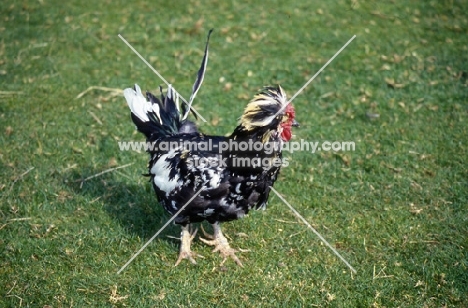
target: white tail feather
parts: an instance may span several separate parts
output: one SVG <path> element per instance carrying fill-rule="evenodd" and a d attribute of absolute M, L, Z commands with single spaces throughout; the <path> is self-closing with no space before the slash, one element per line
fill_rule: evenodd
<path fill-rule="evenodd" d="M 135 89 L 130 88 L 124 89 L 124 96 L 131 111 L 131 112 L 141 120 L 145 122 L 149 122 L 150 121 L 147 114 L 149 112 L 154 112 L 157 116 L 161 124 L 162 124 L 159 107 L 157 104 L 153 104 L 145 99 L 141 91 L 141 88 L 135 83 Z"/>

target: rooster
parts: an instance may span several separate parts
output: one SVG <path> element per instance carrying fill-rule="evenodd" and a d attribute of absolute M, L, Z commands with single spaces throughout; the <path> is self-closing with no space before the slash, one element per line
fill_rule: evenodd
<path fill-rule="evenodd" d="M 244 216 L 252 209 L 265 209 L 270 191 L 270 187 L 275 183 L 282 164 L 282 144 L 292 138 L 292 126 L 298 126 L 293 106 L 289 104 L 284 90 L 279 86 L 266 87 L 253 97 L 246 107 L 235 130 L 228 137 L 206 135 L 199 132 L 194 122 L 188 120 L 187 116 L 190 112 L 191 104 L 202 82 L 207 63 L 209 34 L 204 57 L 188 104 L 180 106 L 178 93 L 169 85 L 165 96 L 160 88 L 161 96 L 160 100 L 148 91 L 145 98 L 139 85 L 124 90 L 124 96 L 131 110 L 131 117 L 138 130 L 146 136 L 150 158 L 148 167 L 150 179 L 158 199 L 166 211 L 173 215 L 177 212 L 195 195 L 201 191 L 173 221 L 182 226 L 180 251 L 175 267 L 185 258 L 195 265 L 198 254 L 189 248 L 198 230 L 193 231 L 192 224 L 206 221 L 212 225 L 215 234 L 209 235 L 204 232 L 206 238 L 199 238 L 203 242 L 216 248 L 212 252 L 219 252 L 223 258 L 222 264 L 231 257 L 239 266 L 243 265 L 221 231 L 220 223 L 235 220 Z M 180 145 L 169 148 L 168 145 Z"/>

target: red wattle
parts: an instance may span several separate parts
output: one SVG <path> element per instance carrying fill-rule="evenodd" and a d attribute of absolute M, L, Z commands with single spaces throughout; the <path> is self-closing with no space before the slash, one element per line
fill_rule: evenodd
<path fill-rule="evenodd" d="M 290 140 L 292 136 L 292 132 L 290 127 L 285 127 L 281 133 L 281 136 L 284 141 L 288 141 Z"/>

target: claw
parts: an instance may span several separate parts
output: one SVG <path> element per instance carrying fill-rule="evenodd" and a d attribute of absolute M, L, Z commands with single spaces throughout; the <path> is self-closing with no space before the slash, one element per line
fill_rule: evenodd
<path fill-rule="evenodd" d="M 195 252 L 191 251 L 181 251 L 177 260 L 175 264 L 174 263 L 174 267 L 178 266 L 180 262 L 184 259 L 185 259 L 189 260 L 193 265 L 197 264 L 195 257 L 205 258 L 203 256 Z"/>

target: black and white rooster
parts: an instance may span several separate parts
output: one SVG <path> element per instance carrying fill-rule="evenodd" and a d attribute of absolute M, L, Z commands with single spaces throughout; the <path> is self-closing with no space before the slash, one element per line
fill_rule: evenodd
<path fill-rule="evenodd" d="M 214 235 L 204 235 L 208 238 L 199 238 L 206 244 L 215 246 L 214 252 L 220 252 L 223 258 L 222 265 L 230 256 L 240 267 L 242 264 L 221 231 L 220 223 L 241 218 L 252 209 L 265 209 L 271 187 L 276 180 L 281 166 L 282 143 L 290 140 L 292 135 L 291 127 L 296 125 L 294 108 L 288 102 L 285 92 L 280 86 L 266 87 L 252 99 L 245 109 L 238 125 L 229 137 L 211 136 L 198 132 L 196 125 L 187 119 L 191 104 L 203 80 L 208 54 L 208 37 L 204 57 L 188 104 L 179 106 L 179 95 L 170 85 L 165 96 L 162 91 L 160 100 L 147 91 L 146 98 L 138 85 L 124 90 L 124 96 L 131 110 L 131 117 L 138 130 L 144 134 L 151 145 L 150 149 L 149 174 L 158 199 L 166 211 L 173 215 L 197 193 L 201 191 L 173 221 L 182 226 L 180 254 L 175 266 L 185 259 L 195 264 L 196 253 L 191 251 L 190 246 L 197 231 L 192 232 L 191 224 L 207 220 L 213 227 Z M 168 148 L 168 145 L 181 144 L 188 141 L 192 147 L 181 146 Z M 205 144 L 196 148 L 196 144 Z M 244 147 L 250 144 L 249 148 Z"/>

